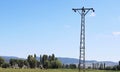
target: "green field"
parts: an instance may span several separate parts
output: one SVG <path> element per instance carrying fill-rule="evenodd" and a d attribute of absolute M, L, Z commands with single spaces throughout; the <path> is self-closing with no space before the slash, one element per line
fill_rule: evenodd
<path fill-rule="evenodd" d="M 78 72 L 78 70 L 76 69 L 49 69 L 45 70 L 39 69 L 2 69 L 1 67 L 0 72 Z M 85 72 L 120 72 L 120 71 L 110 71 L 96 70 L 88 70 Z"/>

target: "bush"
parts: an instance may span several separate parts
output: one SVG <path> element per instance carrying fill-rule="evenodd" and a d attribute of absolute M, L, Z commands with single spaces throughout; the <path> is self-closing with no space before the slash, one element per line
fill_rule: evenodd
<path fill-rule="evenodd" d="M 0 66 L 2 66 L 2 68 L 9 68 L 10 66 L 10 64 L 8 63 L 4 63 Z"/>
<path fill-rule="evenodd" d="M 4 60 L 1 56 L 0 59 L 0 68 L 1 66 L 4 62 Z"/>
<path fill-rule="evenodd" d="M 70 69 L 76 69 L 76 64 L 71 64 L 69 65 Z"/>
<path fill-rule="evenodd" d="M 114 68 L 110 66 L 108 66 L 104 69 L 107 70 L 112 70 Z"/>
<path fill-rule="evenodd" d="M 117 68 L 117 70 L 120 70 L 120 65 L 118 65 Z"/>

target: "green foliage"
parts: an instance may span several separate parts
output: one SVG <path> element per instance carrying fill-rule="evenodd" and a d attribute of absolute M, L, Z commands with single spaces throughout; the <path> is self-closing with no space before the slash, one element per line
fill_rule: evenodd
<path fill-rule="evenodd" d="M 30 68 L 36 68 L 37 64 L 37 62 L 36 57 L 34 57 L 31 55 L 29 55 L 27 59 L 27 60 L 29 64 Z"/>
<path fill-rule="evenodd" d="M 120 60 L 119 62 L 119 67 L 120 65 Z"/>
<path fill-rule="evenodd" d="M 65 68 L 69 68 L 69 65 L 67 64 L 66 63 Z"/>
<path fill-rule="evenodd" d="M 108 66 L 104 69 L 107 70 L 112 70 L 114 68 L 109 66 Z"/>
<path fill-rule="evenodd" d="M 75 64 L 71 64 L 69 65 L 70 69 L 76 69 L 77 68 Z"/>
<path fill-rule="evenodd" d="M 21 68 L 24 66 L 24 65 L 28 67 L 29 68 L 37 68 L 41 67 L 41 65 L 45 68 L 55 68 L 53 69 L 57 68 L 61 68 L 62 64 L 57 58 L 56 59 L 54 54 L 51 55 L 53 56 L 43 55 L 44 56 L 40 55 L 40 61 L 37 61 L 36 58 L 37 58 L 35 53 L 33 57 L 33 55 L 28 55 L 27 60 L 19 59 L 10 59 L 9 64 L 12 66 L 10 67 L 14 67 L 12 68 L 16 67 L 16 63 L 20 69 Z"/>
<path fill-rule="evenodd" d="M 56 69 L 54 68 L 58 68 L 57 61 L 51 61 L 51 68 Z"/>
<path fill-rule="evenodd" d="M 47 59 L 44 63 L 43 67 L 46 68 L 51 68 L 51 65 L 49 61 Z"/>
<path fill-rule="evenodd" d="M 49 55 L 42 55 L 44 56 L 40 55 L 40 62 L 43 66 L 45 68 L 54 68 L 52 69 L 61 68 L 62 67 L 62 63 L 56 58 L 55 59 L 55 55 L 53 53 L 51 57 L 51 55 L 47 56 Z"/>
<path fill-rule="evenodd" d="M 1 56 L 0 59 L 0 68 L 1 66 L 1 65 L 5 62 L 3 58 Z"/>
<path fill-rule="evenodd" d="M 18 63 L 18 60 L 16 59 L 10 59 L 9 63 L 10 63 L 11 66 L 13 66 Z"/>
<path fill-rule="evenodd" d="M 55 60 L 57 68 L 61 68 L 62 67 L 62 63 L 58 60 Z"/>
<path fill-rule="evenodd" d="M 9 68 L 10 66 L 10 64 L 8 63 L 3 63 L 2 66 L 2 68 Z"/>
<path fill-rule="evenodd" d="M 40 64 L 42 64 L 42 55 L 40 55 Z"/>
<path fill-rule="evenodd" d="M 17 61 L 18 66 L 21 68 L 24 66 L 24 60 L 20 59 Z"/>
<path fill-rule="evenodd" d="M 53 54 L 52 53 L 51 60 L 55 60 L 55 55 Z"/>
<path fill-rule="evenodd" d="M 77 68 L 76 64 L 64 64 L 63 63 L 62 68 L 67 69 L 76 69 Z"/>
<path fill-rule="evenodd" d="M 27 60 L 24 60 L 24 65 L 28 67 L 29 67 L 29 64 Z"/>
<path fill-rule="evenodd" d="M 101 63 L 99 69 L 102 70 L 104 69 L 104 67 L 103 63 Z"/>
<path fill-rule="evenodd" d="M 42 58 L 42 65 L 45 66 L 46 66 L 46 62 L 45 64 L 46 60 L 48 60 L 48 56 L 47 55 L 43 55 Z"/>
<path fill-rule="evenodd" d="M 115 65 L 117 66 L 115 66 L 110 70 L 120 70 L 120 65 Z"/>
<path fill-rule="evenodd" d="M 117 68 L 117 70 L 120 70 L 120 65 L 118 65 Z"/>

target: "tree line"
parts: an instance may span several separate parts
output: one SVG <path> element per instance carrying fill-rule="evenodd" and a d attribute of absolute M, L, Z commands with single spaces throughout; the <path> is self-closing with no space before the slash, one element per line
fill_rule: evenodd
<path fill-rule="evenodd" d="M 111 66 L 106 67 L 105 70 L 120 70 L 120 62 L 119 60 L 119 64 L 111 67 Z"/>
<path fill-rule="evenodd" d="M 36 57 L 36 54 L 32 55 L 28 55 L 27 59 L 10 59 L 9 62 L 5 62 L 5 61 L 1 56 L 0 59 L 0 67 L 5 68 L 42 68 L 40 69 L 46 68 L 44 69 L 51 68 L 52 69 L 57 68 L 61 68 L 62 67 L 62 63 L 56 58 L 54 54 L 50 55 L 40 55 L 40 57 Z"/>
<path fill-rule="evenodd" d="M 50 55 L 45 55 L 47 54 L 41 55 L 38 57 L 37 58 L 36 54 L 33 55 L 28 55 L 27 59 L 10 59 L 9 62 L 5 62 L 5 61 L 1 56 L 0 59 L 0 67 L 5 68 L 33 68 L 48 69 L 55 69 L 62 68 L 65 69 L 63 68 L 68 69 L 74 69 L 78 68 L 78 64 L 62 64 L 62 62 L 56 58 L 54 54 Z M 90 64 L 93 66 L 89 66 L 85 69 L 90 69 L 105 70 L 120 70 L 120 62 L 119 60 L 119 64 L 114 66 L 106 66 L 105 63 L 94 63 Z"/>
<path fill-rule="evenodd" d="M 101 70 L 120 70 L 120 60 L 118 65 L 110 66 L 106 66 L 106 64 L 104 63 L 92 63 L 92 67 L 88 67 L 88 69 Z"/>

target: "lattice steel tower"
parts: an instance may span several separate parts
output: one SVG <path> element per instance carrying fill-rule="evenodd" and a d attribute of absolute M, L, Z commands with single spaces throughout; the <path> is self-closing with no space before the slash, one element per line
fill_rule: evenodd
<path fill-rule="evenodd" d="M 81 25 L 80 38 L 80 51 L 79 62 L 78 69 L 79 67 L 79 72 L 85 72 L 85 66 L 86 68 L 85 63 L 85 16 L 91 9 L 94 13 L 94 9 L 92 8 L 87 8 L 81 7 L 83 8 L 79 8 L 73 9 L 75 8 L 71 9 L 75 11 L 73 12 L 78 12 L 81 16 Z"/>

